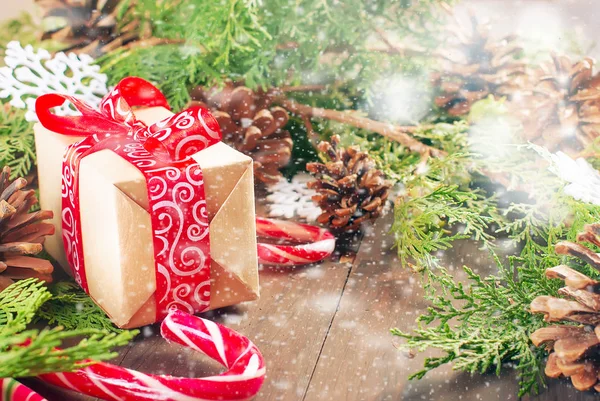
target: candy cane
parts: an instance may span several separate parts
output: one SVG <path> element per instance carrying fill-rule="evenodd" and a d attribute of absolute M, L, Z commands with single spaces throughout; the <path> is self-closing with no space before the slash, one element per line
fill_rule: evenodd
<path fill-rule="evenodd" d="M 0 401 L 47 401 L 47 400 L 29 388 L 17 381 L 11 378 L 0 378 Z"/>
<path fill-rule="evenodd" d="M 71 373 L 53 373 L 39 376 L 42 380 L 61 387 L 110 401 L 176 401 L 249 400 L 257 394 L 263 383 L 266 370 L 262 355 L 255 345 L 245 337 L 232 330 L 208 320 L 193 316 L 177 310 L 171 310 L 161 325 L 161 335 L 168 341 L 174 342 L 204 353 L 229 369 L 220 375 L 202 378 L 184 378 L 165 375 L 151 375 L 105 363 L 98 363 Z"/>
<path fill-rule="evenodd" d="M 278 239 L 296 243 L 305 243 L 300 245 L 283 245 L 262 243 L 258 243 L 258 258 L 260 263 L 266 264 L 288 266 L 293 266 L 318 262 L 328 257 L 333 253 L 335 246 L 335 238 L 329 231 L 315 226 L 287 221 L 262 218 L 256 218 L 257 233 L 257 237 Z"/>

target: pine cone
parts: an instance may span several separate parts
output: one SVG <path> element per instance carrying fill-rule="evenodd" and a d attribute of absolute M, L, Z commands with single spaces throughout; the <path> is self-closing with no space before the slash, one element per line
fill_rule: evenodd
<path fill-rule="evenodd" d="M 511 103 L 512 108 L 519 113 L 523 121 L 525 139 L 534 142 L 547 148 L 551 151 L 561 150 L 572 155 L 580 151 L 595 140 L 600 134 L 600 74 L 593 75 L 594 60 L 589 58 L 574 63 L 566 56 L 553 56 L 551 62 L 543 63 L 537 70 L 532 73 L 530 88 L 522 99 Z"/>
<path fill-rule="evenodd" d="M 525 64 L 515 60 L 515 55 L 521 51 L 520 47 L 516 44 L 515 37 L 510 36 L 497 41 L 490 39 L 490 28 L 488 24 L 480 24 L 475 17 L 470 17 L 471 26 L 467 30 L 462 26 L 454 26 L 448 32 L 450 49 L 452 57 L 447 57 L 448 49 L 443 50 L 444 58 L 442 65 L 442 71 L 432 75 L 432 84 L 436 93 L 435 104 L 454 116 L 460 116 L 468 113 L 473 103 L 490 95 L 499 96 L 509 96 L 522 85 L 521 80 L 525 72 Z"/>
<path fill-rule="evenodd" d="M 575 388 L 582 391 L 594 388 L 600 392 L 600 384 L 599 380 L 600 366 L 600 283 L 564 265 L 560 265 L 546 270 L 546 277 L 562 279 L 566 285 L 557 292 L 567 298 L 557 298 L 549 296 L 539 296 L 532 301 L 530 310 L 534 313 L 543 313 L 547 322 L 569 321 L 581 324 L 580 326 L 558 325 L 541 328 L 535 331 L 530 338 L 535 346 L 545 345 L 550 352 L 545 370 L 547 376 L 557 378 L 561 376 L 570 377 Z M 584 260 L 600 271 L 600 257 L 586 246 L 571 242 L 561 242 L 556 245 L 556 253 L 575 256 Z M 600 224 L 585 226 L 585 231 L 578 236 L 578 240 L 600 245 Z"/>
<path fill-rule="evenodd" d="M 198 87 L 192 93 L 193 104 L 200 104 L 212 110 L 213 114 L 219 123 L 223 134 L 223 141 L 243 153 L 251 157 L 254 161 L 255 178 L 259 181 L 265 183 L 273 183 L 278 181 L 281 176 L 280 169 L 289 163 L 293 144 L 290 133 L 283 129 L 287 123 L 289 118 L 287 111 L 281 107 L 272 107 L 275 91 L 253 91 L 246 87 L 239 84 L 228 83 L 224 88 L 220 90 Z"/>
<path fill-rule="evenodd" d="M 50 39 L 65 43 L 64 51 L 79 53 L 84 53 L 97 57 L 139 39 L 139 21 L 134 19 L 123 25 L 118 24 L 116 16 L 117 7 L 121 0 L 35 0 L 37 4 L 42 10 L 44 31 L 41 40 Z"/>
<path fill-rule="evenodd" d="M 0 175 L 0 292 L 15 280 L 35 277 L 51 283 L 53 267 L 49 261 L 25 255 L 35 255 L 42 251 L 42 246 L 46 235 L 54 234 L 54 226 L 43 221 L 52 218 L 52 211 L 46 211 L 28 212 L 37 201 L 34 190 L 23 190 L 28 182 L 22 177 L 10 182 L 10 168 L 5 166 Z"/>
<path fill-rule="evenodd" d="M 375 163 L 366 152 L 361 152 L 358 147 L 353 146 L 346 148 L 339 148 L 340 136 L 334 135 L 329 143 L 324 141 L 318 145 L 318 149 L 326 155 L 330 161 L 326 163 L 307 163 L 307 169 L 318 180 L 307 183 L 308 188 L 314 189 L 319 193 L 312 198 L 324 212 L 316 219 L 319 223 L 329 225 L 334 231 L 356 231 L 363 222 L 377 217 L 381 214 L 390 191 L 391 183 L 385 180 L 383 172 L 375 168 Z"/>

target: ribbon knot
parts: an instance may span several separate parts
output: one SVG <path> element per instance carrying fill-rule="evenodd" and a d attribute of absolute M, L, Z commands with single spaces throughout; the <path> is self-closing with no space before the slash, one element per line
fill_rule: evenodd
<path fill-rule="evenodd" d="M 131 77 L 124 79 L 102 99 L 99 112 L 71 95 L 47 94 L 38 98 L 36 102 L 36 112 L 42 125 L 53 131 L 66 135 L 87 137 L 98 134 L 131 136 L 142 144 L 145 149 L 160 159 L 173 162 L 184 162 L 192 155 L 220 141 L 221 135 L 218 123 L 206 108 L 195 106 L 149 126 L 136 118 L 133 108 L 138 106 L 170 108 L 164 95 L 154 86 L 141 78 Z M 66 117 L 56 115 L 51 112 L 52 108 L 61 105 L 67 100 L 83 115 Z"/>

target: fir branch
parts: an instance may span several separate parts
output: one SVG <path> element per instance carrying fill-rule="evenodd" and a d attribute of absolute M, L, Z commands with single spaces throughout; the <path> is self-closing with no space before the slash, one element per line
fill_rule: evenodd
<path fill-rule="evenodd" d="M 484 246 L 491 247 L 494 237 L 487 232 L 489 225 L 495 220 L 492 216 L 495 209 L 494 202 L 479 191 L 470 189 L 462 190 L 456 185 L 440 185 L 432 191 L 422 196 L 409 196 L 398 198 L 394 210 L 394 223 L 391 229 L 395 236 L 396 245 L 401 263 L 405 266 L 410 266 L 417 270 L 435 267 L 437 260 L 434 253 L 450 248 L 455 240 L 468 238 L 472 238 L 482 242 Z M 445 224 L 450 227 L 460 225 L 456 233 L 444 228 Z"/>
<path fill-rule="evenodd" d="M 227 79 L 242 80 L 251 88 L 289 85 L 308 80 L 310 84 L 318 84 L 334 78 L 346 82 L 354 81 L 362 90 L 366 90 L 374 79 L 387 76 L 405 61 L 401 56 L 382 53 L 374 54 L 367 47 L 375 26 L 380 26 L 396 36 L 405 37 L 420 31 L 422 40 L 437 24 L 428 24 L 435 18 L 439 4 L 449 4 L 451 0 L 426 0 L 403 5 L 387 0 L 372 2 L 352 1 L 337 3 L 326 0 L 304 0 L 292 3 L 281 0 L 227 0 L 219 2 L 168 0 L 140 0 L 133 2 L 124 0 L 117 15 L 121 27 L 136 20 L 139 37 L 183 41 L 181 49 L 191 57 L 170 57 L 170 63 L 145 63 L 146 58 L 157 59 L 163 53 L 173 54 L 173 50 L 158 46 L 147 48 L 132 48 L 107 55 L 99 61 L 106 71 L 112 71 L 110 66 L 115 66 L 117 77 L 137 75 L 141 64 L 148 75 L 161 78 L 154 81 L 171 80 L 172 72 L 187 71 L 179 88 L 197 84 L 216 85 Z"/>
<path fill-rule="evenodd" d="M 45 320 L 49 325 L 59 325 L 67 329 L 96 329 L 119 333 L 123 331 L 115 326 L 103 310 L 98 307 L 93 301 L 75 282 L 63 281 L 52 285 L 49 289 L 53 297 L 43 304 L 36 314 L 37 318 Z"/>
<path fill-rule="evenodd" d="M 547 268 L 566 263 L 590 277 L 599 277 L 600 273 L 578 261 L 555 254 L 554 246 L 559 240 L 574 241 L 585 224 L 600 221 L 600 207 L 578 201 L 564 194 L 562 190 L 564 184 L 555 177 L 546 181 L 539 178 L 547 176 L 542 164 L 537 169 L 521 176 L 539 180 L 531 183 L 535 196 L 526 203 L 512 202 L 503 213 L 506 218 L 494 220 L 498 232 L 505 233 L 522 248 L 517 256 L 510 256 L 505 264 L 492 252 L 499 274 L 484 277 L 480 276 L 467 267 L 463 268 L 470 280 L 467 288 L 444 270 L 424 270 L 427 297 L 433 305 L 418 319 L 420 326 L 411 333 L 392 330 L 407 341 L 401 347 L 424 349 L 432 347 L 444 351 L 444 356 L 427 361 L 423 370 L 412 376 L 419 378 L 430 370 L 445 363 L 453 363 L 455 369 L 471 372 L 494 368 L 498 374 L 501 364 L 510 362 L 520 375 L 520 395 L 538 389 L 543 375 L 540 367 L 546 354 L 542 348 L 538 349 L 531 347 L 529 335 L 545 324 L 540 316 L 529 313 L 529 304 L 538 295 L 555 295 L 562 284 L 559 280 L 548 279 L 544 274 Z M 522 148 L 514 157 L 529 160 L 540 156 L 526 148 Z M 523 166 L 512 158 L 513 167 L 508 171 L 517 170 Z M 492 318 L 495 324 L 487 324 Z"/>
<path fill-rule="evenodd" d="M 11 178 L 22 177 L 26 176 L 34 169 L 36 160 L 34 139 L 32 125 L 25 118 L 25 111 L 12 107 L 7 104 L 0 104 L 0 165 L 11 167 Z"/>
<path fill-rule="evenodd" d="M 138 76 L 156 84 L 165 95 L 171 107 L 175 110 L 180 110 L 190 103 L 190 89 L 198 85 L 206 84 L 219 75 L 206 62 L 198 48 L 173 45 L 151 47 L 117 51 L 100 58 L 97 62 L 102 66 L 101 71 L 109 75 L 109 83 L 113 85 L 128 76 Z"/>
<path fill-rule="evenodd" d="M 394 328 L 391 333 L 405 339 L 400 348 L 423 350 L 434 347 L 444 353 L 441 357 L 429 358 L 425 361 L 424 369 L 413 374 L 410 378 L 421 378 L 429 371 L 447 363 L 452 363 L 455 370 L 484 373 L 492 369 L 499 375 L 503 363 L 511 362 L 519 374 L 521 386 L 520 395 L 536 389 L 543 378 L 543 373 L 540 367 L 543 353 L 530 346 L 529 334 L 545 324 L 540 316 L 529 314 L 527 307 L 536 294 L 521 291 L 521 285 L 514 280 L 512 267 L 508 270 L 497 260 L 500 275 L 483 278 L 467 267 L 462 268 L 468 274 L 469 284 L 465 286 L 456 280 L 445 270 L 440 268 L 437 274 L 426 270 L 425 277 L 426 298 L 433 304 L 426 313 L 418 318 L 420 326 L 410 334 Z M 450 320 L 456 320 L 456 324 L 450 325 Z M 488 324 L 493 320 L 494 325 Z"/>
<path fill-rule="evenodd" d="M 424 143 L 447 150 L 449 154 L 442 158 L 430 158 L 422 160 L 419 155 L 408 151 L 397 142 L 360 130 L 333 124 L 319 125 L 322 132 L 340 134 L 343 144 L 353 144 L 369 151 L 369 155 L 376 161 L 377 167 L 401 187 L 394 208 L 394 223 L 390 229 L 394 236 L 399 257 L 404 266 L 410 266 L 417 270 L 434 267 L 437 263 L 436 252 L 450 248 L 457 239 L 473 238 L 481 242 L 483 247 L 493 247 L 494 236 L 490 226 L 503 217 L 498 213 L 495 199 L 481 190 L 470 188 L 469 184 L 472 179 L 472 172 L 477 171 L 474 156 L 468 151 L 467 124 L 463 121 L 453 124 L 439 124 L 429 127 L 418 127 L 413 135 Z"/>
<path fill-rule="evenodd" d="M 43 282 L 33 279 L 18 281 L 0 292 L 0 335 L 5 336 L 9 336 L 25 329 L 34 317 L 36 312 L 45 302 L 49 300 L 52 296 L 46 289 Z"/>
<path fill-rule="evenodd" d="M 104 330 L 85 328 L 66 330 L 61 326 L 39 330 L 27 328 L 40 308 L 51 299 L 52 295 L 41 282 L 35 279 L 26 279 L 13 284 L 0 293 L 0 377 L 14 377 L 33 376 L 45 373 L 75 370 L 94 362 L 114 358 L 117 354 L 111 351 L 114 347 L 127 344 L 137 333 L 137 331 L 124 331 L 120 333 L 110 333 Z M 65 343 L 80 339 L 77 344 L 65 347 Z"/>
<path fill-rule="evenodd" d="M 118 355 L 110 350 L 116 347 L 126 345 L 136 335 L 138 331 L 124 331 L 118 334 L 92 329 L 82 329 L 66 331 L 59 327 L 50 329 L 24 331 L 6 338 L 0 331 L 0 377 L 11 377 L 15 378 L 38 375 L 53 372 L 64 372 L 79 369 L 99 361 L 111 359 Z M 67 341 L 80 338 L 86 336 L 75 345 L 60 349 Z"/>

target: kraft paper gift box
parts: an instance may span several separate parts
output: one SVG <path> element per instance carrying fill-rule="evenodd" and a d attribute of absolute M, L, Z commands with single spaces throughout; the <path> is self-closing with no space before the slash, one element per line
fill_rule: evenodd
<path fill-rule="evenodd" d="M 150 215 L 148 211 L 147 187 L 143 175 L 132 165 L 110 150 L 102 150 L 83 158 L 80 167 L 80 207 L 84 260 L 90 295 L 119 327 L 137 327 L 155 322 L 156 304 L 154 294 L 156 287 L 156 277 Z M 209 221 L 211 267 L 210 272 L 211 283 L 210 310 L 258 298 L 259 294 L 252 159 L 220 142 L 191 156 L 202 168 Z M 45 249 L 69 272 L 63 243 L 61 218 L 62 206 L 61 191 L 63 154 L 68 145 L 78 141 L 81 137 L 66 136 L 48 130 L 38 123 L 34 128 L 36 145 L 41 208 L 53 211 L 56 233 L 45 241 Z M 149 125 L 170 116 L 171 112 L 160 106 L 135 111 L 137 118 Z"/>

